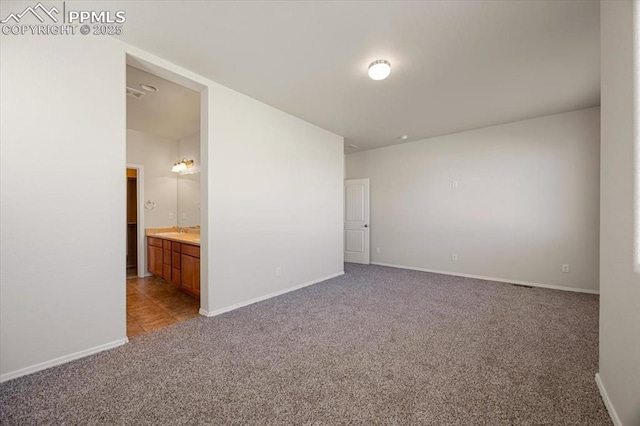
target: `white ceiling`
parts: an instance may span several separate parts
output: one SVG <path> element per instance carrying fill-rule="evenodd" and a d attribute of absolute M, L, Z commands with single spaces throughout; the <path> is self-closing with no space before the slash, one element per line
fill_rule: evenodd
<path fill-rule="evenodd" d="M 176 141 L 186 136 L 196 133 L 200 128 L 200 93 L 197 92 L 131 66 L 127 66 L 126 79 L 128 87 L 146 93 L 139 100 L 127 96 L 127 128 L 140 131 L 163 138 Z M 158 88 L 158 92 L 148 92 L 141 88 L 141 84 L 149 84 Z"/>
<path fill-rule="evenodd" d="M 409 134 L 409 141 L 538 116 L 600 105 L 599 1 L 394 1 L 349 2 L 335 1 L 292 2 L 154 2 L 154 8 L 143 2 L 113 2 L 127 13 L 123 40 L 220 83 L 345 137 L 345 145 L 356 144 L 362 150 L 399 143 L 398 135 Z M 377 82 L 369 79 L 366 73 L 368 63 L 381 58 L 390 60 L 393 74 L 386 80 Z"/>

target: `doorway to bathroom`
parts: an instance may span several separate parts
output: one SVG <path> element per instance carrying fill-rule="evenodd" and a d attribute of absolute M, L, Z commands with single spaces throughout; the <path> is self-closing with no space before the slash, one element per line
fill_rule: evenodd
<path fill-rule="evenodd" d="M 130 338 L 199 316 L 201 279 L 200 244 L 201 214 L 201 173 L 203 169 L 201 158 L 201 93 L 158 75 L 141 62 L 129 60 L 126 68 L 127 138 L 127 335 Z"/>

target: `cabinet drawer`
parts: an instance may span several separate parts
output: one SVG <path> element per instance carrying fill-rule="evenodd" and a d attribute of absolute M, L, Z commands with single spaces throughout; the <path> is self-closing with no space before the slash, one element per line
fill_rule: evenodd
<path fill-rule="evenodd" d="M 172 255 L 172 257 L 171 264 L 174 269 L 180 269 L 181 262 L 180 261 L 181 254 L 177 252 L 173 252 Z"/>
<path fill-rule="evenodd" d="M 191 245 L 187 244 L 183 244 L 182 247 L 182 253 L 191 256 L 199 258 L 200 256 L 200 247 L 198 246 Z"/>
<path fill-rule="evenodd" d="M 167 250 L 171 250 L 171 246 L 172 242 L 168 240 L 163 240 L 163 248 Z"/>
<path fill-rule="evenodd" d="M 166 250 L 163 250 L 163 263 L 166 265 L 171 265 L 171 252 L 172 251 L 164 249 Z"/>
<path fill-rule="evenodd" d="M 158 238 L 148 237 L 147 238 L 148 245 L 154 246 L 157 247 L 162 247 L 163 245 L 163 240 Z"/>
<path fill-rule="evenodd" d="M 181 243 L 177 242 L 172 242 L 172 251 L 180 253 L 181 251 Z"/>

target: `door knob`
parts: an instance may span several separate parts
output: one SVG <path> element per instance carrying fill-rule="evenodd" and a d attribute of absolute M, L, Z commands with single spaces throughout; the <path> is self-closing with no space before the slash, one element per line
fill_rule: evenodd
<path fill-rule="evenodd" d="M 365 224 L 364 227 L 367 228 L 368 228 L 368 224 Z"/>

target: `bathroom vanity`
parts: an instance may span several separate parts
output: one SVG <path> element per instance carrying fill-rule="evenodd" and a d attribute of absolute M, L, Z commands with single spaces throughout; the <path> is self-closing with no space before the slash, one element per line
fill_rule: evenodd
<path fill-rule="evenodd" d="M 161 278 L 193 296 L 200 297 L 200 237 L 199 233 L 180 232 L 173 230 L 147 230 L 147 259 L 148 269 L 151 274 Z"/>

